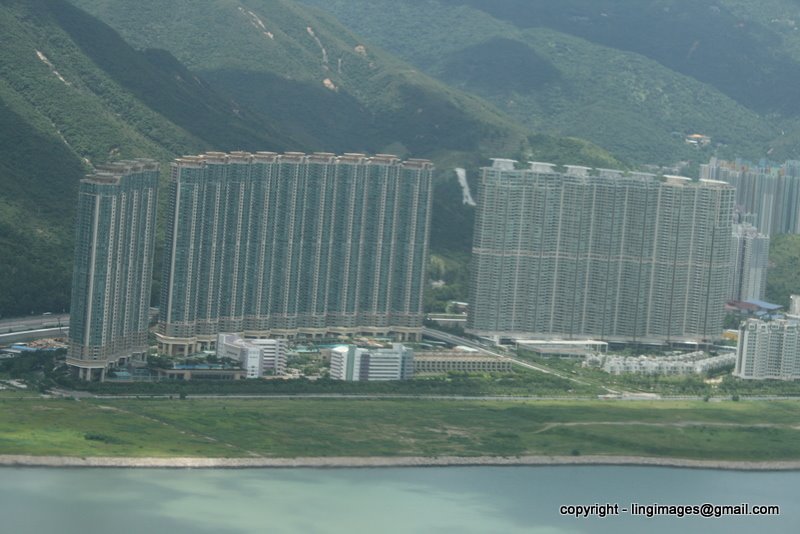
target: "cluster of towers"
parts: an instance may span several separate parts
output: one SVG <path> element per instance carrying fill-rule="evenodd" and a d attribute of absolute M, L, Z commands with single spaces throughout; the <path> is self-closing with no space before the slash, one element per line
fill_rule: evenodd
<path fill-rule="evenodd" d="M 161 354 L 187 355 L 213 347 L 220 332 L 233 332 L 251 338 L 320 338 L 342 334 L 386 335 L 401 341 L 421 336 L 432 203 L 432 164 L 426 160 L 406 160 L 387 155 L 217 152 L 177 159 L 172 165 L 168 194 L 157 341 Z M 675 342 L 714 339 L 721 333 L 725 303 L 734 291 L 764 291 L 759 282 L 730 267 L 765 248 L 761 241 L 741 255 L 733 250 L 736 240 L 753 244 L 760 234 L 732 227 L 737 191 L 725 181 L 648 174 L 533 163 L 522 169 L 513 160 L 497 160 L 481 172 L 471 268 L 468 332 L 489 337 L 597 338 L 623 342 Z M 132 161 L 102 167 L 81 182 L 68 363 L 85 379 L 101 377 L 107 367 L 143 356 L 147 351 L 148 311 L 155 237 L 158 165 L 150 161 Z"/>
<path fill-rule="evenodd" d="M 213 346 L 220 332 L 240 332 L 249 337 L 324 337 L 329 335 L 365 333 L 412 340 L 421 334 L 432 195 L 432 164 L 426 160 L 401 160 L 395 156 L 354 154 L 238 153 L 183 157 L 173 163 L 169 188 L 157 340 L 161 353 L 184 356 Z M 86 379 L 147 350 L 147 317 L 151 280 L 158 167 L 154 162 L 132 162 L 99 170 L 81 182 L 69 361 Z M 123 330 L 115 329 L 118 315 L 134 323 L 135 341 L 120 342 Z M 147 197 L 147 220 L 144 215 L 141 197 Z M 83 324 L 102 325 L 102 333 Z M 107 268 L 120 280 L 108 278 Z"/>
<path fill-rule="evenodd" d="M 348 154 L 339 157 L 329 154 L 214 153 L 177 160 L 172 170 L 158 338 L 161 351 L 173 356 L 204 349 L 221 332 L 244 332 L 247 336 L 322 337 L 332 334 L 372 333 L 410 339 L 419 335 L 423 319 L 422 305 L 431 203 L 431 163 L 420 160 L 402 161 L 393 156 Z"/>
<path fill-rule="evenodd" d="M 511 160 L 495 160 L 492 167 L 484 168 L 480 181 L 471 273 L 468 333 L 495 338 L 522 338 L 530 336 L 565 339 L 594 337 L 611 341 L 663 342 L 709 339 L 720 335 L 729 285 L 731 257 L 731 234 L 734 191 L 727 183 L 710 180 L 693 181 L 688 178 L 569 166 L 562 173 L 551 164 L 533 163 L 521 170 Z"/>

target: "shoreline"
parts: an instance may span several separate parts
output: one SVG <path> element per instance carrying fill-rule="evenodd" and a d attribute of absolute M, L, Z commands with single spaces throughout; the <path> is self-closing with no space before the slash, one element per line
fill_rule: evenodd
<path fill-rule="evenodd" d="M 160 457 L 79 457 L 57 456 L 0 455 L 0 467 L 99 468 L 161 468 L 184 469 L 198 468 L 202 469 L 289 468 L 360 468 L 482 466 L 630 466 L 753 471 L 800 471 L 800 460 L 765 461 L 694 460 L 690 459 L 631 456 L 609 456 L 599 455 L 575 456 L 461 457 L 449 456 L 427 457 L 355 457 L 243 458 Z"/>

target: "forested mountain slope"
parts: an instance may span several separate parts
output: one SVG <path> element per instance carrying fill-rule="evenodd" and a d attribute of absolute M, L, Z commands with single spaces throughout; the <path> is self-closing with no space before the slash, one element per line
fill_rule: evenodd
<path fill-rule="evenodd" d="M 163 50 L 135 50 L 106 25 L 68 3 L 58 0 L 1 0 L 0 5 L 0 207 L 0 316 L 68 309 L 71 274 L 74 210 L 78 182 L 93 164 L 119 159 L 145 157 L 168 161 L 176 155 L 210 149 L 286 149 L 299 145 L 290 135 L 273 126 L 273 122 L 254 113 L 241 114 L 235 101 L 218 93 Z"/>
<path fill-rule="evenodd" d="M 462 250 L 469 241 L 469 227 L 461 222 L 470 216 L 449 189 L 455 182 L 450 165 L 476 166 L 492 155 L 538 156 L 601 165 L 615 165 L 615 160 L 599 148 L 580 140 L 535 136 L 487 102 L 437 82 L 407 64 L 364 43 L 329 17 L 289 1 L 207 2 L 172 1 L 106 2 L 52 0 L 0 0 L 0 283 L 0 317 L 69 309 L 74 209 L 79 179 L 95 164 L 126 158 L 149 157 L 167 163 L 177 155 L 208 150 L 273 150 L 392 151 L 402 156 L 435 157 L 442 170 L 437 192 L 438 214 L 456 214 L 436 221 L 435 242 Z M 118 25 L 130 44 L 115 29 L 80 9 L 87 6 L 116 26 L 115 13 L 127 23 Z"/>
<path fill-rule="evenodd" d="M 664 163 L 681 159 L 703 160 L 716 151 L 721 155 L 782 158 L 797 157 L 798 107 L 796 87 L 800 81 L 800 37 L 795 29 L 800 22 L 800 4 L 789 0 L 771 0 L 763 4 L 752 0 L 697 1 L 677 0 L 561 0 L 302 0 L 337 16 L 344 24 L 439 79 L 480 96 L 534 130 L 589 139 L 623 159 L 633 162 Z M 712 147 L 699 151 L 683 143 L 686 134 L 701 133 L 712 137 Z"/>
<path fill-rule="evenodd" d="M 476 151 L 517 146 L 524 137 L 523 129 L 481 100 L 450 89 L 365 43 L 330 17 L 287 0 L 218 0 L 203 3 L 203 10 L 193 0 L 141 0 L 133 3 L 116 0 L 74 0 L 74 3 L 109 23 L 137 48 L 161 48 L 169 51 L 198 75 L 249 108 L 278 120 L 307 145 L 334 151 L 361 149 L 372 152 L 389 151 L 431 155 L 442 150 Z"/>

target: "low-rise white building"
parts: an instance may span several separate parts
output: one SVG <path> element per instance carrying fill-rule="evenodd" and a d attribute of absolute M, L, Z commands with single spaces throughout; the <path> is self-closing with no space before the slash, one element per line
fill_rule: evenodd
<path fill-rule="evenodd" d="M 512 371 L 512 361 L 508 358 L 485 355 L 475 351 L 467 351 L 459 350 L 443 351 L 430 351 L 415 353 L 414 358 L 414 375 L 425 374 L 444 374 L 450 372 L 477 372 L 484 373 L 488 372 L 507 373 Z"/>
<path fill-rule="evenodd" d="M 331 349 L 331 364 L 330 375 L 332 379 L 354 381 L 405 380 L 413 377 L 414 369 L 413 351 L 401 344 L 393 344 L 391 349 L 366 349 L 357 347 L 353 345 L 343 345 Z"/>
<path fill-rule="evenodd" d="M 280 375 L 286 372 L 286 341 L 281 339 L 246 339 L 237 334 L 221 333 L 217 339 L 217 356 L 230 358 L 241 362 L 242 366 L 247 372 L 246 378 L 259 378 L 267 374 L 273 374 Z"/>
<path fill-rule="evenodd" d="M 587 357 L 584 361 L 584 367 L 600 367 L 604 371 L 611 374 L 680 375 L 702 374 L 735 364 L 735 355 L 731 353 L 713 356 L 701 351 L 688 353 L 660 356 L 645 355 L 635 356 L 602 355 L 598 354 Z"/>
<path fill-rule="evenodd" d="M 792 380 L 800 379 L 800 321 L 793 319 L 781 319 L 769 321 L 764 321 L 756 319 L 749 319 L 741 324 L 736 356 L 736 364 L 734 375 L 746 379 L 769 379 Z"/>

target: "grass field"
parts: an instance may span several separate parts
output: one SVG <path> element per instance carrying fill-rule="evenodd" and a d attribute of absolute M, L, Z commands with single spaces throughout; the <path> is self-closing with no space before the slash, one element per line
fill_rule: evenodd
<path fill-rule="evenodd" d="M 40 397 L 40 392 L 36 390 L 5 389 L 0 391 L 0 399 L 11 399 L 31 397 Z"/>
<path fill-rule="evenodd" d="M 479 401 L 284 399 L 235 400 L 231 399 L 189 400 L 13 400 L 0 398 L 0 454 L 162 457 L 178 456 L 231 457 L 381 456 L 575 455 L 596 454 L 657 456 L 725 460 L 777 460 L 800 459 L 800 402 L 736 402 L 714 403 L 666 401 L 654 402 L 560 401 Z"/>

